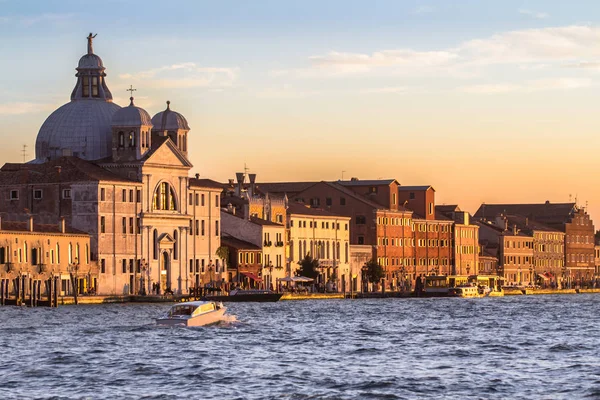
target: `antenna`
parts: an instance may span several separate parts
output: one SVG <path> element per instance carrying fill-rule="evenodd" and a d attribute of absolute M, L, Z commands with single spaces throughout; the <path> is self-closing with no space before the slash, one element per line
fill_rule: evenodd
<path fill-rule="evenodd" d="M 21 151 L 23 159 L 23 163 L 27 162 L 26 161 L 27 155 L 27 150 L 26 150 L 28 146 L 25 144 L 24 143 Z"/>
<path fill-rule="evenodd" d="M 341 172 L 341 179 L 343 182 L 344 178 L 344 173 L 347 171 L 343 170 Z"/>

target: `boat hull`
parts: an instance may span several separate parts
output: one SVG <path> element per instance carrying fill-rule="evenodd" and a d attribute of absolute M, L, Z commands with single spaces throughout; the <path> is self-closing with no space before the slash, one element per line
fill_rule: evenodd
<path fill-rule="evenodd" d="M 234 295 L 206 296 L 206 299 L 211 301 L 226 302 L 278 302 L 283 295 L 283 293 L 265 293 L 263 294 L 238 294 Z"/>
<path fill-rule="evenodd" d="M 156 320 L 157 325 L 176 326 L 182 326 L 195 327 L 209 325 L 217 323 L 224 319 L 224 314 L 226 311 L 226 307 L 223 307 L 211 312 L 193 317 L 187 318 L 160 318 Z"/>

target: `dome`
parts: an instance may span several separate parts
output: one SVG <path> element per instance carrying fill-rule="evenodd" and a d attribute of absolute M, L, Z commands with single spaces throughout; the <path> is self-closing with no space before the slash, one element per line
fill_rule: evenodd
<path fill-rule="evenodd" d="M 152 126 L 151 116 L 143 109 L 134 105 L 133 100 L 133 96 L 130 99 L 130 106 L 122 108 L 115 112 L 112 119 L 112 126 L 121 127 L 131 127 L 148 126 Z"/>
<path fill-rule="evenodd" d="M 167 108 L 163 111 L 156 114 L 152 119 L 152 124 L 156 130 L 165 131 L 170 131 L 185 130 L 189 132 L 190 128 L 187 121 L 183 115 L 170 109 L 170 101 L 167 101 Z"/>
<path fill-rule="evenodd" d="M 104 69 L 103 63 L 101 58 L 98 55 L 94 54 L 86 54 L 80 58 L 78 65 L 78 69 Z"/>
<path fill-rule="evenodd" d="M 75 100 L 64 105 L 52 113 L 43 124 L 38 134 L 36 142 L 36 159 L 41 160 L 53 159 L 65 155 L 73 155 L 90 161 L 107 157 L 112 154 L 111 145 L 112 141 L 111 124 L 114 115 L 121 107 L 114 103 L 101 100 Z"/>

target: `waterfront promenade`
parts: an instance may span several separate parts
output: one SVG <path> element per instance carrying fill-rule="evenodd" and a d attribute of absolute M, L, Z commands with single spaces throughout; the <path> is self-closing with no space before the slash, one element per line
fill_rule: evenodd
<path fill-rule="evenodd" d="M 286 293 L 281 297 L 281 301 L 315 300 L 352 299 L 403 298 L 410 298 L 414 297 L 414 292 L 383 292 L 378 292 L 329 293 L 310 293 L 306 294 Z M 151 295 L 143 296 L 123 295 L 105 296 L 96 295 L 92 296 L 78 296 L 78 304 L 88 304 L 135 303 L 164 303 L 186 301 L 193 299 L 189 296 L 173 296 Z M 504 289 L 504 296 L 526 296 L 551 295 L 600 294 L 600 288 L 593 289 Z M 68 297 L 58 297 L 58 305 L 74 305 L 74 301 L 73 297 Z"/>

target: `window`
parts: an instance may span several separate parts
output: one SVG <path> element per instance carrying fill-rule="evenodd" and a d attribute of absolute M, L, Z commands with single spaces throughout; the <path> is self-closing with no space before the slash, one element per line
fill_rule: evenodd
<path fill-rule="evenodd" d="M 201 194 L 201 206 L 204 206 L 205 204 L 205 195 L 203 194 Z"/>
<path fill-rule="evenodd" d="M 105 259 L 101 259 L 100 262 L 100 272 L 102 273 L 106 273 L 106 263 Z"/>
<path fill-rule="evenodd" d="M 356 223 L 357 225 L 366 224 L 366 218 L 365 216 L 357 215 L 355 218 Z"/>
<path fill-rule="evenodd" d="M 103 216 L 101 216 L 100 219 L 100 233 L 105 233 L 106 229 L 105 221 L 105 217 Z"/>
<path fill-rule="evenodd" d="M 414 192 L 410 192 L 409 195 L 409 199 L 413 200 L 414 198 L 415 200 L 415 194 Z"/>
<path fill-rule="evenodd" d="M 326 197 L 326 204 L 327 206 L 331 206 L 332 204 L 332 198 L 328 197 L 327 199 Z"/>
<path fill-rule="evenodd" d="M 82 83 L 82 96 L 85 97 L 89 97 L 90 95 L 90 85 L 89 76 L 83 76 Z"/>
<path fill-rule="evenodd" d="M 219 196 L 217 195 L 215 195 L 215 207 L 219 207 Z"/>
<path fill-rule="evenodd" d="M 128 218 L 124 217 L 122 219 L 122 233 L 125 234 L 127 233 L 127 219 Z"/>
<path fill-rule="evenodd" d="M 215 221 L 215 236 L 219 236 L 219 221 Z"/>
<path fill-rule="evenodd" d="M 201 235 L 204 236 L 205 234 L 205 220 L 202 220 L 201 223 Z M 198 231 L 198 227 L 196 227 L 197 229 Z"/>
<path fill-rule="evenodd" d="M 433 203 L 429 203 L 429 213 L 430 215 L 433 214 Z"/>
<path fill-rule="evenodd" d="M 127 191 L 126 189 L 122 189 L 122 202 L 127 202 Z"/>
<path fill-rule="evenodd" d="M 100 199 L 101 201 L 105 201 L 106 200 L 105 197 L 106 193 L 105 188 L 101 188 L 100 191 Z"/>
<path fill-rule="evenodd" d="M 343 197 L 341 197 L 340 200 L 340 205 L 342 206 L 346 205 L 346 199 Z"/>
<path fill-rule="evenodd" d="M 42 199 L 42 190 L 40 189 L 35 189 L 33 193 L 33 198 L 37 200 Z"/>
<path fill-rule="evenodd" d="M 358 244 L 361 245 L 365 244 L 364 236 L 358 236 Z"/>
<path fill-rule="evenodd" d="M 91 81 L 92 85 L 92 96 L 95 97 L 99 97 L 98 86 L 98 77 L 94 76 Z"/>
<path fill-rule="evenodd" d="M 193 204 L 193 195 L 191 192 L 189 195 L 189 205 L 192 206 Z"/>
<path fill-rule="evenodd" d="M 135 133 L 132 131 L 131 131 L 128 136 L 128 143 L 130 148 L 136 147 L 135 146 Z"/>
<path fill-rule="evenodd" d="M 320 206 L 320 199 L 318 198 L 311 198 L 310 201 L 310 206 L 312 207 L 316 207 Z"/>
<path fill-rule="evenodd" d="M 119 132 L 118 135 L 118 145 L 120 148 L 124 147 L 125 144 L 124 139 L 124 134 L 123 132 Z"/>
<path fill-rule="evenodd" d="M 279 223 L 283 223 L 283 215 L 281 214 L 277 214 L 276 217 L 276 222 Z"/>
<path fill-rule="evenodd" d="M 134 193 L 133 189 L 130 189 L 129 192 L 129 202 L 134 202 Z"/>
<path fill-rule="evenodd" d="M 19 191 L 17 190 L 11 190 L 10 193 L 10 200 L 18 200 L 19 198 Z"/>
<path fill-rule="evenodd" d="M 195 195 L 195 205 L 198 206 L 199 204 L 199 195 L 197 192 Z"/>
<path fill-rule="evenodd" d="M 122 259 L 122 272 L 123 274 L 127 273 L 127 261 L 126 259 Z"/>
<path fill-rule="evenodd" d="M 174 242 L 173 253 L 173 259 L 176 260 L 178 259 L 178 233 L 176 229 L 173 233 Z"/>
<path fill-rule="evenodd" d="M 396 203 L 396 195 L 394 192 L 392 195 L 392 204 L 395 205 Z"/>
<path fill-rule="evenodd" d="M 63 192 L 63 199 L 71 199 L 71 190 L 69 189 L 64 189 Z"/>
<path fill-rule="evenodd" d="M 155 191 L 153 197 L 153 209 L 158 210 L 167 210 L 174 211 L 177 209 L 176 202 L 176 197 L 174 189 L 167 182 L 163 182 L 158 185 Z"/>
<path fill-rule="evenodd" d="M 141 191 L 142 190 L 138 189 L 136 191 L 136 200 L 139 204 L 141 201 Z"/>
<path fill-rule="evenodd" d="M 129 219 L 129 232 L 130 234 L 134 234 L 134 219 L 135 218 L 131 217 Z"/>
<path fill-rule="evenodd" d="M 376 193 L 378 192 L 378 188 L 374 186 L 373 186 L 369 188 L 369 193 Z"/>
<path fill-rule="evenodd" d="M 153 256 L 155 260 L 158 259 L 158 234 L 156 228 L 153 233 Z"/>

